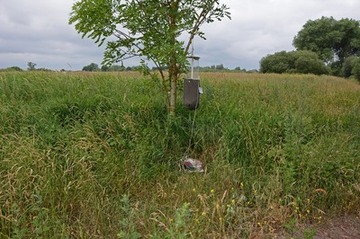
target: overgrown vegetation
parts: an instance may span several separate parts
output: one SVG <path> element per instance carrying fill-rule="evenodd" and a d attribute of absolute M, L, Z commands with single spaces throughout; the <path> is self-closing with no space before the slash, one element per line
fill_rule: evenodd
<path fill-rule="evenodd" d="M 267 56 L 261 59 L 260 64 L 260 72 L 265 73 L 297 73 L 310 74 L 308 73 L 319 75 L 326 74 L 330 74 L 330 68 L 325 65 L 319 58 L 317 54 L 311 51 L 292 51 L 288 52 L 284 51 L 278 52 Z"/>
<path fill-rule="evenodd" d="M 176 118 L 168 117 L 162 99 L 160 87 L 156 82 L 143 79 L 137 73 L 58 73 L 36 72 L 0 72 L 0 238 L 238 238 L 270 236 L 283 229 L 290 233 L 298 221 L 320 222 L 325 217 L 360 210 L 360 87 L 357 83 L 337 78 L 308 75 L 280 75 L 213 73 L 202 76 L 204 92 L 198 111 L 188 111 L 179 106 Z M 186 154 L 203 161 L 207 167 L 205 174 L 186 174 L 178 170 L 178 161 Z"/>
<path fill-rule="evenodd" d="M 314 20 L 308 20 L 303 27 L 294 38 L 293 44 L 297 51 L 287 52 L 283 51 L 268 55 L 262 58 L 260 62 L 260 71 L 264 73 L 308 73 L 320 75 L 323 74 L 329 74 L 335 76 L 339 76 L 347 78 L 351 76 L 360 81 L 360 44 L 359 40 L 360 34 L 360 22 L 357 20 L 345 18 L 337 20 L 332 17 L 324 17 Z"/>

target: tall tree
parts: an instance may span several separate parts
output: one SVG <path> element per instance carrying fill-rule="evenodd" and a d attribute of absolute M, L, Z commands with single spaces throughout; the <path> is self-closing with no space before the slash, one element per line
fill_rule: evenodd
<path fill-rule="evenodd" d="M 32 62 L 28 62 L 27 64 L 29 72 L 30 71 L 32 71 L 36 69 L 35 66 L 36 68 L 36 64 Z"/>
<path fill-rule="evenodd" d="M 175 113 L 177 87 L 177 82 L 181 73 L 186 69 L 187 63 L 186 57 L 189 55 L 192 42 L 195 36 L 199 36 L 204 39 L 204 34 L 199 28 L 204 24 L 220 20 L 225 17 L 230 18 L 229 8 L 218 0 L 81 0 L 73 4 L 70 16 L 69 23 L 75 25 L 75 29 L 84 37 L 88 37 L 94 40 L 100 46 L 106 42 L 107 46 L 105 51 L 103 64 L 112 64 L 130 57 L 137 56 L 143 57 L 142 62 L 149 60 L 153 62 L 158 70 L 162 83 L 165 102 L 169 113 L 174 115 Z M 168 69 L 168 74 L 165 74 L 164 69 Z M 187 39 L 186 41 L 180 39 Z"/>
<path fill-rule="evenodd" d="M 324 62 L 340 69 L 345 59 L 350 56 L 356 55 L 360 55 L 360 25 L 359 21 L 351 19 L 345 19 L 337 20 L 332 17 L 323 17 L 319 19 L 307 21 L 303 27 L 294 38 L 293 43 L 297 50 L 309 50 L 317 53 Z"/>

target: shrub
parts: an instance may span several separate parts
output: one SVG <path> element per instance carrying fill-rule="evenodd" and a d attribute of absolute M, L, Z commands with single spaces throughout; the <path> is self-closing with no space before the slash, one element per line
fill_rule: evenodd
<path fill-rule="evenodd" d="M 260 72 L 265 73 L 283 73 L 289 71 L 290 69 L 289 62 L 290 64 L 290 58 L 289 54 L 285 51 L 280 51 L 282 52 L 278 52 L 271 55 L 268 55 L 260 60 Z"/>
<path fill-rule="evenodd" d="M 360 83 L 360 58 L 357 58 L 357 59 L 354 64 L 352 70 L 352 75 L 354 75 L 354 76 Z"/>
<path fill-rule="evenodd" d="M 349 56 L 351 57 L 346 58 L 343 64 L 341 71 L 341 76 L 346 77 L 344 78 L 349 78 L 352 74 L 352 72 L 354 65 L 356 62 L 358 58 L 359 57 L 353 56 Z"/>
<path fill-rule="evenodd" d="M 260 63 L 260 71 L 263 73 L 303 73 L 305 74 L 310 73 L 319 75 L 323 74 L 327 74 L 330 72 L 325 65 L 318 57 L 315 52 L 307 51 L 294 51 L 288 52 L 283 51 L 272 54 L 274 55 L 269 55 L 263 58 Z"/>
<path fill-rule="evenodd" d="M 1 69 L 1 71 L 23 71 L 20 67 L 16 66 L 11 66 L 13 67 L 4 68 L 6 69 Z"/>
<path fill-rule="evenodd" d="M 321 60 L 313 58 L 306 57 L 304 56 L 300 56 L 295 62 L 295 72 L 300 73 L 312 73 L 318 75 L 325 74 L 329 73 L 329 72 L 326 67 Z"/>

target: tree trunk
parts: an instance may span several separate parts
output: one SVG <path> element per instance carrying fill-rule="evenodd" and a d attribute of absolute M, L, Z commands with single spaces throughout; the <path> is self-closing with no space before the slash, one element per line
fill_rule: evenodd
<path fill-rule="evenodd" d="M 173 116 L 175 116 L 176 108 L 176 95 L 177 88 L 176 90 L 177 81 L 177 77 L 173 76 L 169 79 L 170 81 L 170 93 L 169 110 L 169 114 Z"/>
<path fill-rule="evenodd" d="M 171 51 L 170 55 L 169 64 L 169 73 L 170 89 L 169 102 L 168 113 L 173 116 L 175 116 L 176 109 L 177 83 L 178 73 L 177 58 L 177 54 L 175 48 Z M 176 23 L 176 13 L 178 9 L 178 2 L 173 0 L 170 7 L 171 9 L 169 16 L 170 24 L 169 23 L 170 31 L 170 44 L 173 46 L 177 45 L 176 44 L 176 32 L 177 28 Z"/>

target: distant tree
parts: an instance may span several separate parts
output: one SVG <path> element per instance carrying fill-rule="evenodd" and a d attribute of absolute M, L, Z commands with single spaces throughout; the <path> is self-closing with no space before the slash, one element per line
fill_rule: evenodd
<path fill-rule="evenodd" d="M 106 65 L 102 65 L 101 70 L 102 71 L 109 71 L 110 67 Z"/>
<path fill-rule="evenodd" d="M 96 63 L 92 63 L 88 65 L 83 67 L 82 71 L 99 71 L 99 68 L 97 64 Z"/>
<path fill-rule="evenodd" d="M 347 57 L 355 55 L 360 56 L 360 25 L 359 21 L 351 19 L 347 19 L 336 20 L 332 17 L 323 17 L 316 20 L 309 20 L 298 33 L 293 40 L 293 44 L 297 50 L 309 50 L 318 54 L 319 58 L 327 64 L 329 64 L 333 70 L 333 74 L 340 74 L 342 65 Z"/>
<path fill-rule="evenodd" d="M 323 74 L 327 74 L 330 72 L 325 65 L 318 57 L 316 53 L 309 51 L 290 51 L 292 52 L 281 51 L 265 57 L 261 59 L 260 64 L 260 72 L 265 73 L 302 73 L 307 74 L 305 73 L 319 74 L 317 75 Z"/>
<path fill-rule="evenodd" d="M 45 68 L 39 68 L 34 70 L 38 71 L 53 71 L 51 69 Z"/>
<path fill-rule="evenodd" d="M 9 67 L 2 70 L 7 71 L 22 71 L 24 70 L 17 66 L 11 66 L 13 67 Z"/>
<path fill-rule="evenodd" d="M 360 83 L 360 58 L 358 58 L 354 63 L 352 70 L 352 74 Z"/>
<path fill-rule="evenodd" d="M 317 54 L 313 52 L 309 51 L 291 51 L 293 52 L 289 52 L 289 53 L 291 57 L 291 65 L 293 69 L 289 70 L 298 73 L 303 73 L 305 74 L 310 73 L 318 75 L 325 74 L 329 74 L 329 69 L 325 66 L 324 62 L 319 59 Z"/>
<path fill-rule="evenodd" d="M 36 68 L 36 64 L 32 62 L 28 62 L 27 64 L 28 68 L 26 68 L 30 71 L 32 71 L 36 69 L 35 66 Z"/>
<path fill-rule="evenodd" d="M 199 28 L 204 24 L 220 20 L 225 17 L 231 18 L 226 5 L 220 4 L 220 0 L 130 0 L 124 1 L 102 0 L 79 0 L 74 3 L 70 16 L 69 23 L 75 25 L 75 29 L 84 36 L 94 39 L 100 46 L 107 40 L 107 46 L 104 55 L 104 64 L 110 65 L 133 56 L 142 57 L 142 62 L 145 67 L 145 72 L 150 73 L 145 63 L 145 60 L 151 60 L 157 68 L 161 78 L 164 98 L 168 111 L 171 115 L 175 114 L 177 87 L 179 77 L 186 69 L 188 65 L 186 57 L 190 54 L 192 41 L 196 35 L 205 39 L 204 34 Z M 163 71 L 168 66 L 168 75 Z M 151 75 L 156 79 L 158 75 Z"/>
<path fill-rule="evenodd" d="M 341 72 L 341 76 L 345 77 L 346 78 L 350 77 L 352 75 L 352 71 L 355 65 L 360 58 L 356 56 L 350 56 L 344 60 L 344 62 L 342 66 Z"/>
<path fill-rule="evenodd" d="M 295 68 L 290 66 L 291 62 L 290 56 L 286 51 L 282 51 L 267 56 L 261 59 L 260 64 L 260 72 L 265 73 L 283 73 L 288 72 L 291 68 Z"/>
<path fill-rule="evenodd" d="M 215 69 L 218 70 L 224 70 L 225 68 L 223 64 L 218 64 L 220 65 L 216 65 Z"/>
<path fill-rule="evenodd" d="M 112 65 L 109 69 L 109 71 L 125 71 L 126 69 L 127 68 L 122 65 Z"/>

